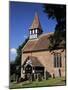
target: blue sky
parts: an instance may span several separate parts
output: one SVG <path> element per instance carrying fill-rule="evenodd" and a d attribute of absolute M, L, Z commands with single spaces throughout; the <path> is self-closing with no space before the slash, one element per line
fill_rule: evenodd
<path fill-rule="evenodd" d="M 18 2 L 10 2 L 10 6 L 9 13 L 10 13 L 9 18 L 10 21 L 9 22 L 10 38 L 10 60 L 14 60 L 16 56 L 16 48 L 18 48 L 18 47 L 22 42 L 23 44 L 23 42 L 29 34 L 29 30 L 28 30 L 30 26 L 31 25 L 34 18 L 35 12 L 37 12 L 39 17 L 43 32 L 45 33 L 52 32 L 54 31 L 56 23 L 56 20 L 48 19 L 48 18 L 47 14 L 43 12 L 43 5 L 38 3 L 32 3 Z"/>

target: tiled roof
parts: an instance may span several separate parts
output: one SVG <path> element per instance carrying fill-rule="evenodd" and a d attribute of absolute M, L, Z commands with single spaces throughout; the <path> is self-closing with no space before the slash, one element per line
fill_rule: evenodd
<path fill-rule="evenodd" d="M 43 50 L 47 50 L 49 46 L 49 41 L 48 37 L 53 33 L 49 34 L 43 34 L 38 37 L 38 39 L 30 40 L 28 40 L 28 41 L 22 50 L 24 51 L 22 52 L 27 52 L 36 51 Z"/>
<path fill-rule="evenodd" d="M 27 60 L 31 60 L 32 66 L 39 66 L 43 67 L 43 66 L 40 61 L 39 61 L 37 57 L 33 56 L 28 56 L 25 61 L 23 65 L 27 64 L 25 63 L 29 61 Z"/>
<path fill-rule="evenodd" d="M 41 30 L 42 30 L 40 23 L 39 18 L 36 12 L 35 15 L 35 16 L 32 24 L 29 29 L 33 29 L 37 28 Z"/>

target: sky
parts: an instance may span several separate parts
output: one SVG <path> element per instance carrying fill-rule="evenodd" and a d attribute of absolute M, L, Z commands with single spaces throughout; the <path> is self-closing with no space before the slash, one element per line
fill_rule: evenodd
<path fill-rule="evenodd" d="M 20 2 L 16 2 L 10 1 L 9 14 L 9 30 L 10 44 L 10 61 L 15 60 L 16 54 L 16 49 L 17 49 L 19 45 L 21 45 L 28 36 L 29 34 L 29 28 L 31 25 L 33 21 L 35 14 L 35 12 L 37 12 L 39 17 L 43 32 L 43 33 L 54 32 L 56 23 L 57 23 L 55 19 L 53 19 L 53 20 L 48 18 L 47 14 L 43 12 L 44 8 L 43 9 L 43 4 L 37 3 L 32 3 Z"/>

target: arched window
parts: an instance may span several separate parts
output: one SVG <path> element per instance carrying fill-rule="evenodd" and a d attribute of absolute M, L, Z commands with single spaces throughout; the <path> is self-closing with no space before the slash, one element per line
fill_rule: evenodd
<path fill-rule="evenodd" d="M 61 55 L 62 54 L 56 53 L 54 55 L 54 67 L 62 67 L 61 59 Z"/>

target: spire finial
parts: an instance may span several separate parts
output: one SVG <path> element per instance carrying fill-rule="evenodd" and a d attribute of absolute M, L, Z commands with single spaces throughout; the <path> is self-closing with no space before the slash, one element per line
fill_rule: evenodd
<path fill-rule="evenodd" d="M 39 17 L 37 11 L 35 12 L 35 16 L 32 24 L 30 28 L 28 29 L 32 29 L 39 28 L 41 31 L 42 29 L 40 24 Z"/>

